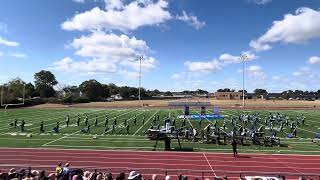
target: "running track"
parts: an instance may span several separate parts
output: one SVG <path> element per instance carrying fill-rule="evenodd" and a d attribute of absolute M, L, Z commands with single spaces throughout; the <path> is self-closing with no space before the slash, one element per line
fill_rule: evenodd
<path fill-rule="evenodd" d="M 64 163 L 68 162 L 73 167 L 83 168 L 89 170 L 97 169 L 103 172 L 113 171 L 114 176 L 121 171 L 125 171 L 127 175 L 130 170 L 136 170 L 142 173 L 143 177 L 149 177 L 153 174 L 165 175 L 165 170 L 174 179 L 179 174 L 188 175 L 192 177 L 197 177 L 201 178 L 201 176 L 210 177 L 228 175 L 228 177 L 238 177 L 241 172 L 245 175 L 257 175 L 256 172 L 262 175 L 275 174 L 296 174 L 295 180 L 299 174 L 320 174 L 320 156 L 298 155 L 281 155 L 259 154 L 241 154 L 239 158 L 234 158 L 231 154 L 223 153 L 180 152 L 121 151 L 80 150 L 43 149 L 22 149 L 0 148 L 0 170 L 7 170 L 13 167 L 18 168 L 25 167 L 23 168 L 31 167 L 34 169 L 44 169 L 49 172 L 54 170 L 55 166 L 60 162 Z M 201 172 L 205 172 L 203 175 Z"/>

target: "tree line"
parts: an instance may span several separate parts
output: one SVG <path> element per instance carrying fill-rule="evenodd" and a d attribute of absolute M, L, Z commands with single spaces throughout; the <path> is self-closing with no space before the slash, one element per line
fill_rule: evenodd
<path fill-rule="evenodd" d="M 118 86 L 112 83 L 106 84 L 101 83 L 94 79 L 87 80 L 83 82 L 78 86 L 68 86 L 57 88 L 58 82 L 54 74 L 49 71 L 43 70 L 34 74 L 34 83 L 29 82 L 29 83 L 24 82 L 23 80 L 17 77 L 2 85 L 2 91 L 3 103 L 8 104 L 21 102 L 21 99 L 24 95 L 25 99 L 46 99 L 52 102 L 58 102 L 59 100 L 65 103 L 70 103 L 75 102 L 77 103 L 95 101 L 104 101 L 113 96 L 118 95 L 126 100 L 133 99 L 137 99 L 139 94 L 139 90 L 137 87 L 123 86 Z M 172 92 L 162 92 L 156 89 L 154 90 L 146 90 L 145 88 L 141 88 L 140 91 L 141 98 L 150 98 L 155 96 L 164 95 L 172 95 Z M 82 93 L 77 97 L 74 92 Z"/>
<path fill-rule="evenodd" d="M 87 80 L 83 82 L 78 86 L 66 86 L 61 89 L 57 89 L 58 82 L 54 74 L 49 71 L 43 70 L 34 74 L 34 83 L 27 83 L 19 78 L 15 78 L 2 85 L 2 97 L 3 103 L 20 103 L 23 96 L 27 99 L 46 99 L 53 102 L 72 103 L 77 103 L 95 101 L 105 101 L 116 95 L 120 96 L 123 100 L 138 99 L 139 90 L 137 87 L 123 86 L 118 86 L 112 83 L 104 84 L 94 79 Z M 245 89 L 245 94 L 248 96 L 264 97 L 265 98 L 272 96 L 276 98 L 288 99 L 292 98 L 297 99 L 320 99 L 320 90 L 316 91 L 289 90 L 278 93 L 268 93 L 268 91 L 264 89 L 255 89 L 252 93 L 248 93 Z M 192 91 L 187 90 L 180 92 L 174 92 L 168 91 L 162 92 L 157 89 L 151 90 L 146 90 L 145 88 L 141 88 L 141 98 L 144 99 L 153 98 L 161 96 L 169 97 L 174 95 L 207 95 L 208 97 L 209 92 L 204 90 L 199 89 Z M 218 89 L 217 92 L 236 92 L 234 89 L 225 88 L 223 89 Z M 240 89 L 238 92 L 243 92 Z"/>

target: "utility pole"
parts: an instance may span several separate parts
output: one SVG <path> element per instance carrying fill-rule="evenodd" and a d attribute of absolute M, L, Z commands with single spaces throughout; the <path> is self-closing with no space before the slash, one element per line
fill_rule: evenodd
<path fill-rule="evenodd" d="M 242 65 L 243 65 L 242 69 L 243 75 L 242 80 L 243 78 L 243 84 L 242 97 L 243 105 L 241 106 L 245 107 L 245 60 L 249 59 L 248 58 L 246 54 L 241 54 L 240 58 L 242 61 Z"/>
<path fill-rule="evenodd" d="M 141 107 L 141 77 L 142 75 L 141 76 L 142 72 L 142 66 L 141 68 L 142 64 L 142 60 L 144 60 L 144 59 L 143 55 L 139 55 L 137 58 L 138 61 L 139 59 L 139 107 Z"/>

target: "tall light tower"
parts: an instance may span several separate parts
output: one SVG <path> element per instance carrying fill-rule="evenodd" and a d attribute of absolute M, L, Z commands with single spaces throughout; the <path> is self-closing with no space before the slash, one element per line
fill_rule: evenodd
<path fill-rule="evenodd" d="M 139 55 L 137 58 L 137 59 L 139 62 L 139 105 L 141 108 L 141 80 L 142 69 L 141 65 L 142 67 L 142 62 L 144 59 L 143 55 Z"/>
<path fill-rule="evenodd" d="M 241 61 L 242 59 L 243 69 L 242 68 L 243 76 L 243 89 L 242 93 L 243 107 L 245 107 L 245 60 L 249 59 L 248 58 L 246 54 L 241 54 L 240 59 Z"/>

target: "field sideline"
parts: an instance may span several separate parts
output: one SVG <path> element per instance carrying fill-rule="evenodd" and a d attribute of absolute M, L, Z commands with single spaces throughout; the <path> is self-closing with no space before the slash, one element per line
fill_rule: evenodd
<path fill-rule="evenodd" d="M 136 150 L 152 150 L 155 143 L 154 141 L 150 141 L 145 137 L 144 133 L 150 126 L 154 117 L 159 115 L 161 121 L 166 117 L 177 117 L 177 115 L 182 114 L 182 110 L 172 109 L 104 109 L 82 108 L 53 108 L 47 109 L 37 108 L 11 109 L 6 112 L 0 112 L 0 147 L 25 148 L 55 148 L 78 149 L 99 149 Z M 298 138 L 292 139 L 287 139 L 285 133 L 279 133 L 278 136 L 282 137 L 281 142 L 286 145 L 282 147 L 275 146 L 271 147 L 257 146 L 253 145 L 249 146 L 239 146 L 239 152 L 246 152 L 281 153 L 308 154 L 315 154 L 320 155 L 319 144 L 310 142 L 318 131 L 319 133 L 320 122 L 317 118 L 320 117 L 320 111 L 288 110 L 272 112 L 280 112 L 293 118 L 302 114 L 306 117 L 306 124 L 298 128 Z M 182 141 L 182 147 L 194 151 L 203 151 L 230 152 L 231 148 L 229 145 L 225 145 L 205 144 L 193 142 Z M 117 115 L 118 125 L 116 128 L 116 133 L 111 133 L 104 134 L 104 120 L 106 113 L 109 118 L 109 126 Z M 19 120 L 25 119 L 26 125 L 26 132 L 21 133 L 19 128 L 10 127 L 9 125 L 15 118 Z M 91 127 L 91 133 L 87 134 L 80 132 L 84 125 L 84 116 L 88 116 Z M 228 121 L 230 116 L 238 114 L 238 110 L 222 110 L 221 114 L 226 115 Z M 50 132 L 58 121 L 60 122 L 61 131 L 58 135 Z M 187 120 L 187 126 L 196 128 L 200 128 L 198 121 L 192 120 Z M 44 127 L 47 133 L 39 134 L 40 122 L 44 120 Z M 75 126 L 76 118 L 79 113 L 81 119 L 81 123 L 80 127 Z M 68 114 L 70 117 L 70 126 L 65 128 L 65 119 Z M 126 129 L 123 125 L 125 118 L 130 126 L 128 135 Z M 201 127 L 203 128 L 213 122 L 205 119 Z M 99 117 L 98 126 L 94 127 L 93 123 L 96 116 Z M 252 112 L 258 112 L 262 115 L 267 115 L 270 111 L 249 111 Z M 160 142 L 157 149 L 164 149 L 164 143 Z M 173 147 L 178 147 L 177 142 L 173 139 Z M 133 125 L 134 117 L 137 117 L 137 124 Z M 142 124 L 142 117 L 145 116 L 145 125 Z M 199 113 L 199 110 L 192 110 L 191 113 Z M 175 124 L 180 125 L 181 121 L 177 119 Z M 218 121 L 218 126 L 222 127 L 222 121 Z M 28 137 L 31 133 L 33 137 Z"/>

